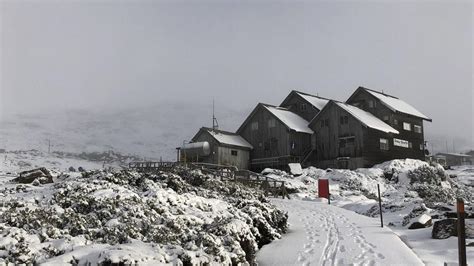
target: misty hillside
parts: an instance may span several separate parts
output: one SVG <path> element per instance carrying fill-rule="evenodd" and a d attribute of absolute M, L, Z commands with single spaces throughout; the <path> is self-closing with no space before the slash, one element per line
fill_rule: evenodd
<path fill-rule="evenodd" d="M 28 150 L 35 149 L 41 151 L 48 151 L 48 139 L 51 139 L 51 151 L 60 151 L 77 153 L 113 150 L 125 154 L 135 155 L 152 159 L 174 160 L 176 155 L 175 148 L 185 140 L 189 141 L 201 126 L 212 126 L 212 106 L 194 104 L 186 104 L 184 109 L 181 105 L 168 103 L 146 107 L 125 109 L 117 111 L 100 111 L 83 110 L 52 112 L 40 114 L 19 114 L 6 117 L 0 121 L 0 149 L 13 150 Z M 229 130 L 234 130 L 238 127 L 250 110 L 233 111 L 220 106 L 216 113 L 222 129 Z"/>

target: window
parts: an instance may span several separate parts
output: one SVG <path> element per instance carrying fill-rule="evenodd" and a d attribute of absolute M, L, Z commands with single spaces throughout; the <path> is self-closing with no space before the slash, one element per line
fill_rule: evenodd
<path fill-rule="evenodd" d="M 268 127 L 271 128 L 275 127 L 276 125 L 276 121 L 273 117 L 272 119 L 268 120 Z"/>
<path fill-rule="evenodd" d="M 325 119 L 324 122 L 325 120 L 325 126 L 328 127 L 329 125 L 329 119 Z"/>
<path fill-rule="evenodd" d="M 236 150 L 231 150 L 231 155 L 233 156 L 237 156 L 238 155 L 238 151 Z"/>
<path fill-rule="evenodd" d="M 396 119 L 394 119 L 393 122 L 394 125 L 398 125 L 398 120 Z"/>
<path fill-rule="evenodd" d="M 420 144 L 420 150 L 424 150 L 424 144 Z"/>
<path fill-rule="evenodd" d="M 411 131 L 411 124 L 409 123 L 403 122 L 403 129 L 407 131 Z"/>
<path fill-rule="evenodd" d="M 421 126 L 417 125 L 414 125 L 414 132 L 418 133 L 422 133 L 422 129 Z"/>
<path fill-rule="evenodd" d="M 388 115 L 384 115 L 386 116 L 383 116 L 383 121 L 388 121 L 389 120 L 389 116 Z"/>
<path fill-rule="evenodd" d="M 413 148 L 412 142 L 408 142 L 408 146 L 409 148 Z"/>
<path fill-rule="evenodd" d="M 375 106 L 375 102 L 373 100 L 369 100 L 368 103 L 369 108 L 374 108 Z"/>
<path fill-rule="evenodd" d="M 340 124 L 348 124 L 348 116 L 340 116 Z"/>
<path fill-rule="evenodd" d="M 356 144 L 355 143 L 355 137 L 353 136 L 349 136 L 351 137 L 340 137 L 339 140 L 339 147 L 342 148 Z"/>
<path fill-rule="evenodd" d="M 258 121 L 254 121 L 256 122 L 252 122 L 251 127 L 252 130 L 258 130 Z"/>
<path fill-rule="evenodd" d="M 387 139 L 380 138 L 380 149 L 383 150 L 389 150 L 389 146 L 388 141 Z"/>
<path fill-rule="evenodd" d="M 304 103 L 302 104 L 301 105 L 301 110 L 304 111 L 307 109 L 307 105 Z"/>

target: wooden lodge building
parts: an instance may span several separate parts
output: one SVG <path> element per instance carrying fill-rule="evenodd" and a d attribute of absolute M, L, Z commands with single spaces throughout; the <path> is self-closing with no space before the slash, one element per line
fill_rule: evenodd
<path fill-rule="evenodd" d="M 205 163 L 209 164 L 235 166 L 240 169 L 249 169 L 250 152 L 254 147 L 239 135 L 235 133 L 216 129 L 203 127 L 196 134 L 192 139 L 191 143 L 185 144 L 179 148 L 180 161 Z"/>
<path fill-rule="evenodd" d="M 409 158 L 425 160 L 425 147 L 423 122 L 432 120 L 410 105 L 394 96 L 370 89 L 359 87 L 345 103 L 297 91 L 291 91 L 279 106 L 260 103 L 256 106 L 235 133 L 207 128 L 201 128 L 194 138 L 192 142 L 209 142 L 212 152 L 208 158 L 201 157 L 201 161 L 219 164 L 233 165 L 244 169 L 261 170 L 267 167 L 286 169 L 289 163 L 298 162 L 305 166 L 313 165 L 322 168 L 347 168 L 352 169 L 371 166 L 387 160 Z M 238 155 L 234 156 L 225 149 L 234 149 Z M 226 138 L 219 138 L 215 134 L 220 134 Z"/>
<path fill-rule="evenodd" d="M 311 150 L 311 136 L 313 132 L 308 126 L 309 122 L 300 116 L 286 108 L 259 103 L 239 128 L 236 132 L 245 139 L 254 147 L 250 155 L 250 168 L 256 170 L 260 170 L 266 167 L 272 167 L 281 168 L 286 166 L 290 163 L 300 163 Z"/>

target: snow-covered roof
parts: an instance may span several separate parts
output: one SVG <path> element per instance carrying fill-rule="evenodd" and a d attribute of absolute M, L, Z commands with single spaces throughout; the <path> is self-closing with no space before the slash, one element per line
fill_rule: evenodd
<path fill-rule="evenodd" d="M 337 102 L 333 102 L 348 112 L 352 115 L 362 123 L 368 127 L 388 133 L 392 133 L 399 134 L 399 131 L 398 131 L 381 120 L 370 113 L 363 110 L 354 106 L 345 103 Z"/>
<path fill-rule="evenodd" d="M 264 107 L 274 115 L 283 123 L 289 128 L 296 131 L 297 132 L 312 134 L 313 132 L 308 126 L 309 122 L 303 118 L 285 108 L 280 107 L 276 107 L 267 105 L 263 105 Z"/>
<path fill-rule="evenodd" d="M 207 130 L 219 143 L 224 144 L 243 147 L 253 149 L 253 146 L 242 137 L 239 135 L 232 133 L 228 133 L 218 130 L 207 129 Z"/>
<path fill-rule="evenodd" d="M 436 156 L 441 155 L 447 155 L 461 157 L 472 157 L 471 155 L 459 153 L 452 153 L 446 152 L 448 153 L 437 153 Z"/>
<path fill-rule="evenodd" d="M 412 106 L 402 100 L 395 97 L 386 95 L 369 89 L 365 90 L 372 95 L 377 98 L 385 105 L 392 110 L 408 114 L 428 120 L 430 120 L 430 118 L 429 118 L 417 110 Z"/>
<path fill-rule="evenodd" d="M 298 92 L 296 92 L 296 93 L 310 103 L 315 107 L 320 110 L 326 105 L 329 100 L 315 96 L 310 95 Z"/>

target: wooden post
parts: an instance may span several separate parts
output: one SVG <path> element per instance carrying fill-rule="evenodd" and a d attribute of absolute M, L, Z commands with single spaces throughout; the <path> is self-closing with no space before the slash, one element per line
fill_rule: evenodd
<path fill-rule="evenodd" d="M 461 266 L 465 266 L 467 265 L 466 252 L 466 247 L 465 220 L 465 216 L 464 203 L 463 199 L 459 198 L 457 200 L 457 222 L 458 242 L 459 264 Z"/>
<path fill-rule="evenodd" d="M 379 208 L 379 212 L 380 216 L 381 226 L 383 229 L 383 215 L 381 201 L 380 189 L 380 185 L 378 183 L 377 185 L 378 192 Z"/>

